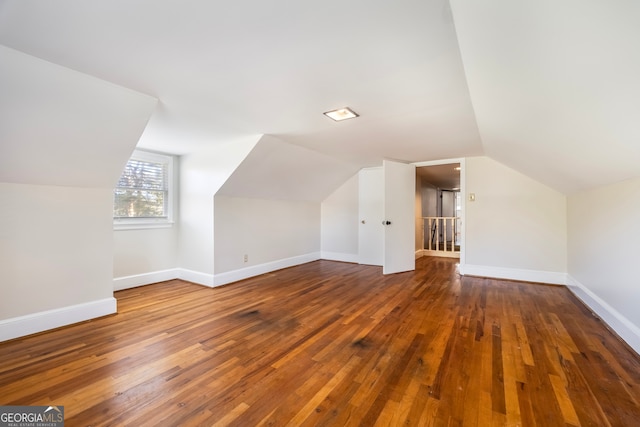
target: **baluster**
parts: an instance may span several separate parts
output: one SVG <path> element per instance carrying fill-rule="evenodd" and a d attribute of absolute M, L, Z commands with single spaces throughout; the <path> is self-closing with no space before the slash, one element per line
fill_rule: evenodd
<path fill-rule="evenodd" d="M 443 238 L 444 247 L 443 249 L 445 253 L 447 250 L 447 219 L 445 216 L 443 219 Z"/>

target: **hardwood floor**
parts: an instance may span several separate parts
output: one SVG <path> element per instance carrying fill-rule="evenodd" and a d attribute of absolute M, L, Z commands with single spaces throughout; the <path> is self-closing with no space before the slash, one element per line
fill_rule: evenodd
<path fill-rule="evenodd" d="M 563 287 L 465 277 L 461 279 L 455 272 L 455 259 L 421 258 L 417 271 L 382 277 L 381 268 L 326 261 L 318 261 L 219 288 L 211 289 L 176 280 L 116 293 L 120 314 L 5 343 L 0 343 L 0 405 L 64 404 L 67 426 L 175 426 L 179 425 L 296 426 L 396 425 L 473 426 L 636 426 L 640 424 L 640 358 L 606 329 L 601 322 Z"/>

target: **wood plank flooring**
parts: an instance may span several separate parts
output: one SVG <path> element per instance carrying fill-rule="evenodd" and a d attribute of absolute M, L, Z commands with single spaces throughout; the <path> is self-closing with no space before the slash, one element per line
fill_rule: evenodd
<path fill-rule="evenodd" d="M 218 288 L 210 289 L 178 280 L 117 292 L 119 314 L 0 344 L 0 405 L 65 405 L 66 426 L 397 426 L 640 426 L 640 359 L 563 287 L 465 277 L 461 279 L 455 270 L 455 260 L 443 258 L 420 258 L 417 271 L 383 277 L 380 268 L 327 261 L 314 262 Z"/>

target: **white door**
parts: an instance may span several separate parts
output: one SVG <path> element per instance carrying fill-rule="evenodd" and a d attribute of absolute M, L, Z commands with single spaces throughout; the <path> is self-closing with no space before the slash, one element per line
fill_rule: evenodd
<path fill-rule="evenodd" d="M 415 169 L 415 165 L 383 160 L 384 189 L 384 251 L 383 274 L 388 274 L 406 271 L 415 270 Z"/>
<path fill-rule="evenodd" d="M 384 186 L 383 171 L 381 167 L 374 168 L 362 169 L 359 173 L 359 217 L 358 262 L 362 264 L 383 266 L 384 244 L 384 228 L 381 223 L 384 218 L 384 213 L 383 190 Z"/>

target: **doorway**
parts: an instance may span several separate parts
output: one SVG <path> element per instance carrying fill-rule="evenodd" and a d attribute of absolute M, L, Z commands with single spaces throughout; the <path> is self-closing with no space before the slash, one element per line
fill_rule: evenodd
<path fill-rule="evenodd" d="M 361 170 L 359 174 L 359 222 L 358 263 L 384 266 L 397 260 L 403 263 L 398 269 L 384 272 L 408 271 L 415 268 L 415 259 L 426 255 L 441 256 L 454 256 L 464 263 L 464 190 L 464 159 L 450 159 L 448 160 L 404 164 L 411 169 L 411 179 L 390 179 L 395 184 L 387 190 L 385 166 L 401 167 L 397 162 L 385 161 L 382 167 L 376 167 Z M 447 218 L 454 219 L 453 223 L 427 224 L 426 230 L 430 230 L 435 227 L 435 232 L 438 237 L 432 240 L 435 247 L 432 253 L 425 249 L 424 242 L 430 241 L 426 238 L 422 200 L 431 196 L 422 192 L 423 175 L 433 172 L 435 177 L 442 179 L 446 172 L 455 177 L 455 185 L 435 185 L 436 190 L 433 199 L 439 198 L 437 190 L 441 190 L 441 194 L 445 199 L 446 189 L 450 192 L 453 205 Z M 408 208 L 409 216 L 389 214 L 385 205 L 385 200 L 393 207 Z M 403 225 L 400 235 L 404 237 L 400 241 L 385 238 L 385 232 L 400 231 L 398 225 Z M 405 189 L 410 189 L 408 196 L 398 200 L 385 194 L 390 192 L 405 193 Z M 385 254 L 392 254 L 396 258 L 387 263 Z M 435 217 L 444 215 L 436 209 L 431 216 Z M 392 250 L 387 250 L 386 245 L 393 242 Z M 403 264 L 408 259 L 411 263 Z M 408 248 L 408 256 L 404 253 Z"/>
<path fill-rule="evenodd" d="M 416 165 L 416 258 L 424 256 L 434 256 L 454 258 L 462 258 L 463 248 L 463 216 L 464 200 L 462 187 L 463 183 L 462 175 L 464 159 L 439 162 L 420 163 Z"/>

